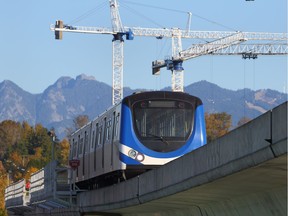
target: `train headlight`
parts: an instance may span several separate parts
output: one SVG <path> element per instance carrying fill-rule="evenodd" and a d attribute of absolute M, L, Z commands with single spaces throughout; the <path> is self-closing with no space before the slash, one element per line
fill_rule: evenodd
<path fill-rule="evenodd" d="M 142 162 L 145 158 L 145 156 L 141 153 L 137 152 L 136 150 L 130 149 L 128 152 L 128 156 L 132 158 L 138 160 L 136 161 Z"/>
<path fill-rule="evenodd" d="M 140 162 L 142 162 L 144 159 L 145 158 L 143 154 L 139 153 L 138 154 L 136 157 L 136 161 L 137 160 Z"/>
<path fill-rule="evenodd" d="M 138 153 L 134 150 L 133 149 L 129 150 L 128 155 L 128 156 L 134 159 L 136 158 L 137 154 Z"/>

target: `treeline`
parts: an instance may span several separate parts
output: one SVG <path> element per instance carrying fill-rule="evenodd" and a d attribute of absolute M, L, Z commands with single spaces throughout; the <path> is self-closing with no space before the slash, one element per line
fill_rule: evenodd
<path fill-rule="evenodd" d="M 47 163 L 51 161 L 52 155 L 52 145 L 56 146 L 55 147 L 55 158 L 62 164 L 67 164 L 69 149 L 69 145 L 67 140 L 65 140 L 58 142 L 53 141 L 51 136 L 49 132 L 54 129 L 49 130 L 45 128 L 40 124 L 38 124 L 33 127 L 26 122 L 21 123 L 9 120 L 7 120 L 0 123 L 0 158 L 6 171 L 10 173 L 11 181 L 15 181 L 19 180 L 23 178 L 30 178 L 31 173 L 35 172 L 35 171 L 44 167 Z"/>
<path fill-rule="evenodd" d="M 52 145 L 54 145 L 54 158 L 59 161 L 59 163 L 64 165 L 68 164 L 69 145 L 68 141 L 65 139 L 59 142 L 51 137 L 51 131 L 39 124 L 38 124 L 33 127 L 26 122 L 21 123 L 10 120 L 6 120 L 0 123 L 0 194 L 0 216 L 5 215 L 4 210 L 2 213 L 1 208 L 4 209 L 4 195 L 5 187 L 10 183 L 15 182 L 23 178 L 28 179 L 30 178 L 31 174 L 42 168 L 52 160 Z"/>

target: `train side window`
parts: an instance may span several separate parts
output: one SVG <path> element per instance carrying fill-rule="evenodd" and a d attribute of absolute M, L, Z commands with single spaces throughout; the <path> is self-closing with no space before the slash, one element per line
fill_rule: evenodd
<path fill-rule="evenodd" d="M 95 130 L 95 142 L 94 144 L 95 150 L 98 144 L 99 130 L 99 126 L 97 122 Z"/>
<path fill-rule="evenodd" d="M 78 141 L 77 150 L 77 154 L 78 158 L 81 153 L 79 152 L 81 152 L 81 148 L 80 145 L 81 147 L 80 135 L 78 135 Z"/>
<path fill-rule="evenodd" d="M 84 147 L 83 151 L 83 154 L 87 153 L 87 151 L 88 147 L 87 149 L 88 143 L 88 134 L 85 130 L 84 143 L 83 149 Z"/>
<path fill-rule="evenodd" d="M 118 113 L 116 119 L 115 126 L 114 131 L 115 129 L 114 134 L 114 138 L 117 138 L 118 136 L 119 125 L 120 113 Z"/>
<path fill-rule="evenodd" d="M 102 125 L 99 126 L 98 135 L 97 146 L 100 146 L 102 143 Z"/>
<path fill-rule="evenodd" d="M 77 144 L 78 146 L 77 140 L 76 142 L 73 138 L 73 145 L 72 156 L 74 159 L 77 155 Z"/>
<path fill-rule="evenodd" d="M 93 149 L 94 148 L 95 136 L 95 130 L 93 130 L 92 134 L 92 138 L 90 148 Z"/>
<path fill-rule="evenodd" d="M 70 154 L 69 155 L 73 157 L 74 155 L 74 147 L 75 143 L 74 139 L 71 140 L 70 138 L 69 141 L 70 149 L 69 147 Z"/>
<path fill-rule="evenodd" d="M 106 141 L 109 141 L 110 137 L 111 130 L 112 120 L 111 118 L 110 118 L 107 123 L 106 131 L 107 129 L 106 134 Z"/>
<path fill-rule="evenodd" d="M 79 151 L 78 155 L 82 155 L 83 151 L 83 138 L 80 138 L 79 149 Z M 80 137 L 80 135 L 78 136 Z"/>
<path fill-rule="evenodd" d="M 104 145 L 107 139 L 107 119 L 105 116 L 104 121 L 104 130 L 103 141 L 103 145 Z"/>

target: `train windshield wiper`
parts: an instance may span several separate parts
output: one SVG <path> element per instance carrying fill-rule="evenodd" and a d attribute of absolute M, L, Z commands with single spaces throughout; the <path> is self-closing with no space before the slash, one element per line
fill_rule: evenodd
<path fill-rule="evenodd" d="M 163 136 L 159 136 L 154 134 L 146 133 L 142 133 L 142 137 L 144 135 L 155 138 L 157 140 L 159 140 L 168 145 L 169 145 L 169 143 Z"/>

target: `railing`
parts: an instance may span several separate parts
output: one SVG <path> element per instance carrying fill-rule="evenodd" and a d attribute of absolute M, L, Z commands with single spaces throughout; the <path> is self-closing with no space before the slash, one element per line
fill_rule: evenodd
<path fill-rule="evenodd" d="M 25 187 L 25 183 L 26 183 L 25 179 L 23 179 L 19 181 L 8 186 L 5 190 L 5 204 L 6 208 L 17 206 L 27 206 L 30 202 L 30 195 L 29 191 L 26 191 Z"/>
<path fill-rule="evenodd" d="M 70 205 L 75 202 L 73 199 L 76 192 L 72 191 L 71 183 L 68 183 L 68 168 L 63 168 L 57 167 L 57 161 L 51 162 L 42 169 L 35 173 L 31 177 L 31 199 L 30 201 L 31 205 L 38 205 L 40 202 L 42 206 L 46 203 L 53 203 L 53 206 L 60 207 L 66 207 Z"/>
<path fill-rule="evenodd" d="M 55 180 L 55 173 L 56 165 L 57 165 L 56 161 L 52 161 L 54 162 L 51 162 L 43 168 L 35 173 L 34 172 L 31 176 L 31 190 L 30 188 L 31 196 L 31 203 L 37 202 L 41 200 L 53 197 L 55 190 L 54 184 Z"/>
<path fill-rule="evenodd" d="M 76 203 L 76 191 L 73 191 L 71 181 L 68 181 L 68 172 L 69 168 L 63 167 L 57 167 L 57 161 L 52 161 L 42 169 L 32 174 L 30 180 L 30 190 L 26 189 L 26 181 L 23 179 L 19 181 L 8 186 L 5 190 L 5 202 L 6 208 L 13 212 L 26 211 L 30 211 L 33 206 L 38 206 L 46 208 L 65 208 L 70 206 Z"/>

